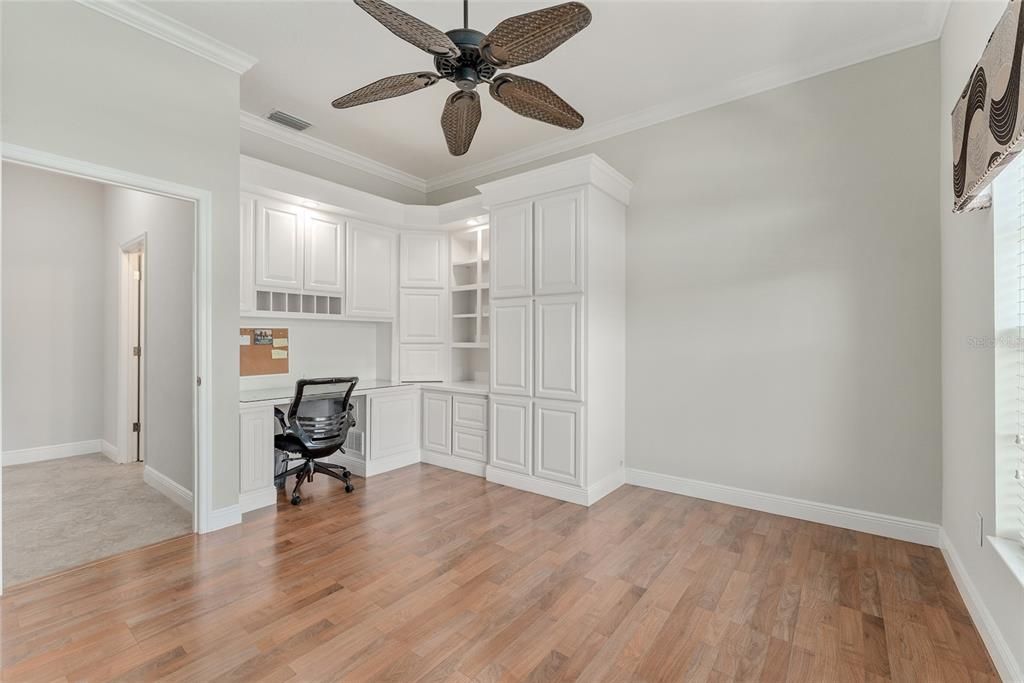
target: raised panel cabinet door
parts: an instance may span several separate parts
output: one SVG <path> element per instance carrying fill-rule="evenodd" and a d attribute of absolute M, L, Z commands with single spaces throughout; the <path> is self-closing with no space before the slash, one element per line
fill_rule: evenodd
<path fill-rule="evenodd" d="M 240 266 L 239 270 L 240 278 L 240 312 L 249 312 L 255 309 L 255 279 L 254 275 L 255 261 L 254 246 L 255 200 L 250 197 L 243 196 L 240 201 L 240 233 L 239 237 L 240 255 Z"/>
<path fill-rule="evenodd" d="M 583 293 L 583 254 L 584 248 L 583 225 L 583 196 L 580 190 L 571 193 L 549 197 L 535 202 L 534 218 L 535 222 L 534 237 L 534 294 L 538 296 L 552 294 Z"/>
<path fill-rule="evenodd" d="M 349 221 L 347 233 L 348 278 L 346 290 L 347 314 L 354 317 L 393 318 L 395 314 L 397 278 L 397 235 L 392 231 L 356 221 Z"/>
<path fill-rule="evenodd" d="M 567 402 L 538 400 L 534 402 L 533 418 L 534 440 L 534 476 L 553 481 L 577 485 L 581 485 L 581 455 L 582 413 L 583 409 L 581 405 Z"/>
<path fill-rule="evenodd" d="M 441 343 L 445 341 L 446 302 L 447 298 L 443 290 L 402 290 L 400 294 L 399 321 L 400 343 Z"/>
<path fill-rule="evenodd" d="M 447 237 L 446 233 L 403 232 L 400 241 L 400 287 L 444 289 L 447 275 Z"/>
<path fill-rule="evenodd" d="M 474 429 L 454 428 L 452 439 L 452 455 L 480 462 L 487 462 L 487 435 L 485 431 Z"/>
<path fill-rule="evenodd" d="M 582 333 L 583 317 L 583 299 L 581 295 L 555 295 L 536 298 L 534 302 L 535 322 L 535 350 L 536 358 L 534 395 L 541 398 L 583 401 L 583 337 Z"/>
<path fill-rule="evenodd" d="M 532 295 L 533 277 L 533 210 L 531 201 L 499 208 L 493 211 L 490 217 L 491 298 L 527 297 Z"/>
<path fill-rule="evenodd" d="M 399 351 L 400 381 L 405 382 L 442 381 L 446 378 L 446 369 L 447 347 L 443 345 L 409 344 L 400 344 Z"/>
<path fill-rule="evenodd" d="M 422 398 L 422 434 L 421 438 L 422 448 L 445 454 L 451 454 L 451 444 L 452 426 L 451 415 L 452 397 L 448 394 L 425 391 Z"/>
<path fill-rule="evenodd" d="M 301 290 L 303 282 L 303 208 L 270 200 L 258 199 L 256 212 L 255 279 L 257 286 L 288 290 Z"/>
<path fill-rule="evenodd" d="M 453 426 L 483 430 L 487 429 L 487 401 L 486 397 L 466 396 L 456 394 L 453 399 Z"/>
<path fill-rule="evenodd" d="M 368 459 L 375 460 L 405 454 L 418 450 L 420 445 L 419 410 L 419 391 L 404 391 L 368 397 L 370 444 Z"/>
<path fill-rule="evenodd" d="M 504 397 L 492 397 L 490 401 L 490 420 L 489 435 L 490 445 L 488 462 L 492 466 L 511 471 L 526 474 L 530 474 L 532 429 L 531 401 L 527 399 Z"/>
<path fill-rule="evenodd" d="M 344 292 L 345 278 L 345 221 L 338 217 L 307 210 L 305 222 L 305 237 L 304 286 L 305 290 L 338 293 Z"/>
<path fill-rule="evenodd" d="M 274 486 L 274 442 L 275 426 L 272 407 L 260 407 L 240 410 L 240 428 L 239 487 L 240 493 L 248 493 Z"/>
<path fill-rule="evenodd" d="M 491 392 L 523 396 L 530 396 L 532 389 L 533 358 L 532 353 L 532 311 L 533 303 L 531 299 L 510 299 L 491 302 L 490 366 Z"/>

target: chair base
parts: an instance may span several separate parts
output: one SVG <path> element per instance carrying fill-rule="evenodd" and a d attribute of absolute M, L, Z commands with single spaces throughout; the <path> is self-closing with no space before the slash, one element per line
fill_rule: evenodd
<path fill-rule="evenodd" d="M 344 483 L 346 493 L 351 493 L 355 488 L 350 481 L 351 473 L 343 466 L 332 463 L 322 463 L 312 458 L 300 457 L 283 460 L 282 465 L 286 469 L 275 476 L 275 486 L 279 489 L 284 489 L 286 479 L 294 474 L 296 481 L 291 496 L 291 503 L 298 506 L 301 502 L 301 485 L 307 481 L 311 482 L 314 474 L 319 473 L 332 477 Z M 289 462 L 301 461 L 301 463 L 291 468 L 286 468 Z"/>

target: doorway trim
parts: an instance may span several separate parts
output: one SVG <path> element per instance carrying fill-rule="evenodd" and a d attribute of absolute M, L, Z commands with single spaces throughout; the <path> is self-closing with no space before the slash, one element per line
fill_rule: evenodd
<path fill-rule="evenodd" d="M 118 328 L 117 403 L 117 461 L 123 464 L 132 462 L 129 445 L 133 435 L 129 418 L 130 411 L 130 392 L 128 386 L 131 377 L 130 366 L 131 331 L 128 327 L 130 303 L 128 290 L 131 285 L 131 254 L 141 253 L 142 282 L 139 303 L 140 341 L 141 355 L 139 363 L 139 420 L 141 427 L 139 436 L 138 451 L 145 460 L 147 434 L 146 393 L 146 368 L 148 355 L 146 341 L 148 309 L 147 290 L 145 286 L 145 265 L 148 246 L 146 231 L 121 244 L 118 251 L 119 281 L 118 303 L 119 307 Z"/>
<path fill-rule="evenodd" d="M 192 202 L 195 207 L 194 255 L 193 264 L 193 368 L 196 381 L 193 386 L 194 451 L 193 484 L 193 530 L 201 535 L 227 525 L 215 518 L 212 502 L 213 469 L 212 454 L 212 439 L 213 409 L 208 382 L 211 377 L 212 339 L 212 193 L 207 190 L 8 143 L 3 143 L 1 159 L 14 163 Z"/>

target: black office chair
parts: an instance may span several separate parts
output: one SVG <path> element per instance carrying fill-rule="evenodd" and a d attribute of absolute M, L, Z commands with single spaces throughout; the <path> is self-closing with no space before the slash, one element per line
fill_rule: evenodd
<path fill-rule="evenodd" d="M 296 480 L 290 502 L 297 506 L 301 501 L 301 485 L 306 481 L 312 481 L 314 473 L 319 472 L 342 481 L 347 493 L 355 490 L 350 481 L 351 473 L 343 466 L 331 463 L 322 463 L 317 460 L 338 452 L 345 453 L 343 448 L 349 429 L 356 424 L 351 401 L 351 395 L 358 381 L 358 377 L 303 379 L 296 382 L 295 394 L 286 414 L 276 407 L 275 414 L 283 433 L 275 435 L 275 448 L 285 454 L 278 464 L 275 485 L 283 490 L 286 478 L 295 474 Z M 318 390 L 304 398 L 306 387 L 326 385 L 338 385 L 338 392 Z M 301 464 L 289 468 L 289 463 L 302 460 Z M 347 383 L 347 389 L 340 388 Z M 299 415 L 300 407 L 304 415 Z"/>

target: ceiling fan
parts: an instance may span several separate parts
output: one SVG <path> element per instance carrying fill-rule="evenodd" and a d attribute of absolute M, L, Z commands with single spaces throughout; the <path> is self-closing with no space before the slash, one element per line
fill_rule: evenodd
<path fill-rule="evenodd" d="M 498 69 L 507 69 L 539 60 L 590 24 L 593 15 L 583 3 L 573 1 L 505 19 L 486 35 L 468 27 L 468 0 L 463 1 L 464 26 L 444 33 L 382 0 L 353 0 L 356 4 L 394 34 L 433 56 L 436 72 L 416 72 L 386 77 L 336 99 L 332 104 L 335 108 L 342 109 L 403 95 L 429 87 L 444 79 L 452 82 L 460 89 L 448 97 L 440 121 L 449 152 L 459 157 L 468 151 L 481 118 L 480 100 L 475 88 L 481 83 L 487 83 L 494 99 L 518 114 L 546 123 L 570 129 L 582 127 L 584 117 L 545 85 L 537 81 L 511 74 L 496 75 Z"/>

